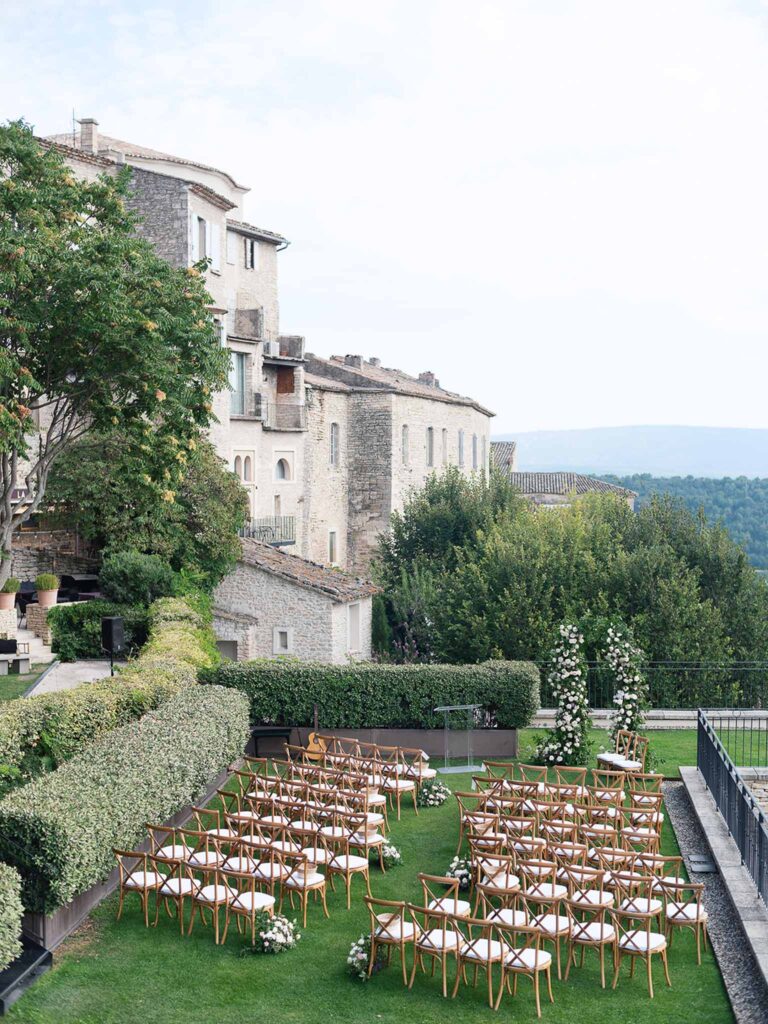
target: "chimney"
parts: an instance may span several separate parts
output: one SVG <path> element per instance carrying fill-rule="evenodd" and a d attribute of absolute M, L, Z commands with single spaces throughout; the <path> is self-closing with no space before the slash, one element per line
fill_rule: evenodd
<path fill-rule="evenodd" d="M 377 367 L 381 367 L 381 359 L 377 357 L 370 357 L 368 361 L 370 366 Z"/>
<path fill-rule="evenodd" d="M 421 373 L 420 373 L 418 378 L 419 382 L 430 387 L 439 388 L 439 382 L 434 373 L 430 371 L 426 371 Z"/>
<path fill-rule="evenodd" d="M 98 122 L 93 118 L 82 118 L 79 120 L 80 128 L 80 148 L 85 152 L 93 154 L 98 154 Z"/>
<path fill-rule="evenodd" d="M 347 354 L 344 359 L 345 365 L 350 367 L 357 368 L 362 368 L 362 364 L 363 360 L 361 355 L 351 355 Z"/>

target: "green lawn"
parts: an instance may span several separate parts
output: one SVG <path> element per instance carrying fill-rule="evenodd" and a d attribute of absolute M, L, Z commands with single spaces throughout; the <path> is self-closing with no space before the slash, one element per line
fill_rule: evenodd
<path fill-rule="evenodd" d="M 679 765 L 696 765 L 697 743 L 697 729 L 674 729 L 672 730 L 649 730 L 644 733 L 650 740 L 649 748 L 653 769 L 669 777 L 679 777 Z M 538 740 L 543 735 L 544 729 L 525 729 L 520 731 L 519 758 L 524 762 L 531 756 Z M 608 730 L 592 729 L 590 733 L 593 753 L 596 754 L 601 748 L 612 749 Z"/>
<path fill-rule="evenodd" d="M 32 664 L 30 673 L 24 674 L 9 674 L 6 676 L 0 676 L 0 702 L 12 700 L 21 696 L 36 680 L 48 666 L 48 664 Z"/>
<path fill-rule="evenodd" d="M 329 896 L 330 922 L 323 919 L 319 906 L 310 906 L 309 926 L 296 950 L 277 957 L 240 956 L 246 942 L 233 931 L 224 947 L 214 947 L 210 929 L 196 926 L 192 938 L 180 939 L 176 922 L 163 916 L 157 929 L 145 930 L 136 903 L 129 903 L 121 923 L 114 922 L 116 899 L 111 897 L 95 911 L 85 928 L 70 938 L 56 955 L 54 969 L 39 980 L 9 1013 L 11 1024 L 159 1024 L 273 1022 L 281 1024 L 360 1024 L 371 1021 L 386 1024 L 465 1024 L 480 1020 L 536 1021 L 531 983 L 521 983 L 516 999 L 506 998 L 498 1015 L 489 1010 L 482 990 L 461 989 L 455 1001 L 446 1003 L 440 994 L 438 980 L 419 975 L 411 993 L 404 990 L 396 966 L 377 975 L 364 985 L 346 975 L 346 956 L 350 943 L 369 927 L 360 895 L 362 887 L 357 880 L 352 910 L 347 913 L 341 888 Z M 544 1021 L 593 1024 L 641 1024 L 693 1019 L 699 1024 L 726 1024 L 733 1019 L 722 981 L 710 951 L 696 967 L 693 936 L 686 933 L 676 936 L 670 955 L 671 991 L 664 984 L 660 966 L 654 972 L 656 999 L 649 1001 L 642 970 L 631 981 L 625 964 L 616 992 L 600 990 L 595 955 L 565 983 L 554 981 L 555 1006 L 543 1003 Z M 452 799 L 441 808 L 422 811 L 418 818 L 406 809 L 401 823 L 393 822 L 391 840 L 403 851 L 404 865 L 384 875 L 372 868 L 372 892 L 380 897 L 418 900 L 417 871 L 444 872 L 454 853 L 457 831 L 457 807 Z M 665 824 L 663 847 L 668 854 L 678 850 L 670 826 Z M 451 789 L 468 788 L 469 775 L 446 776 Z"/>

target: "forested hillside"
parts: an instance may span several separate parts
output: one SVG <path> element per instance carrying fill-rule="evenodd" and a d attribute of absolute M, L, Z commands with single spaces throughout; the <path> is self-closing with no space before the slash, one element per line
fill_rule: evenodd
<path fill-rule="evenodd" d="M 768 569 L 768 478 L 727 477 L 719 479 L 688 476 L 684 477 L 657 477 L 646 473 L 626 476 L 603 476 L 639 493 L 638 506 L 646 505 L 652 494 L 665 493 L 678 497 L 694 512 L 702 507 L 710 523 L 721 519 L 733 538 L 746 549 L 753 564 L 760 569 Z"/>

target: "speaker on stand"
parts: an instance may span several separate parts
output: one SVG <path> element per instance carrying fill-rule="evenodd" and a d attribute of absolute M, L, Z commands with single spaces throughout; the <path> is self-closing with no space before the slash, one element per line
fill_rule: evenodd
<path fill-rule="evenodd" d="M 108 616 L 101 619 L 101 637 L 102 649 L 110 654 L 110 665 L 111 675 L 114 676 L 114 655 L 122 653 L 125 649 L 124 620 L 121 616 Z"/>

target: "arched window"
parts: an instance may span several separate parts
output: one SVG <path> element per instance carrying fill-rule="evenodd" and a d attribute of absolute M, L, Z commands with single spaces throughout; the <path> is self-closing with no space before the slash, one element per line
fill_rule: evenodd
<path fill-rule="evenodd" d="M 280 458 L 276 465 L 275 475 L 277 480 L 290 480 L 290 467 L 288 462 L 285 458 Z"/>
<path fill-rule="evenodd" d="M 428 427 L 426 433 L 426 459 L 428 468 L 434 466 L 434 430 L 432 427 Z"/>
<path fill-rule="evenodd" d="M 442 464 L 447 466 L 448 460 L 448 430 L 443 427 L 442 434 Z"/>
<path fill-rule="evenodd" d="M 478 438 L 476 434 L 473 434 L 472 439 L 472 466 L 473 470 L 478 470 Z"/>
<path fill-rule="evenodd" d="M 464 464 L 464 431 L 459 429 L 458 434 L 458 466 L 463 468 Z"/>
<path fill-rule="evenodd" d="M 242 479 L 242 461 L 239 455 L 235 457 L 234 464 L 234 472 L 238 479 Z"/>
<path fill-rule="evenodd" d="M 401 445 L 402 461 L 403 465 L 407 465 L 409 461 L 409 428 L 407 424 L 402 425 L 402 438 Z"/>
<path fill-rule="evenodd" d="M 335 467 L 339 465 L 339 443 L 340 437 L 339 424 L 334 422 L 330 426 L 330 458 L 329 456 L 330 465 Z"/>
<path fill-rule="evenodd" d="M 246 482 L 252 482 L 252 461 L 250 456 L 246 456 L 244 459 L 243 468 L 243 480 Z"/>

